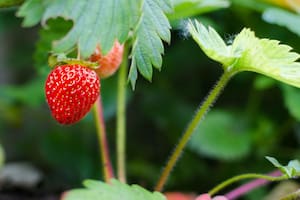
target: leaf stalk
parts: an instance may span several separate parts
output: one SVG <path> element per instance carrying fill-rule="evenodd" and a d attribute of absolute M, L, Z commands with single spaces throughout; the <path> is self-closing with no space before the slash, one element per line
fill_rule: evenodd
<path fill-rule="evenodd" d="M 215 86 L 210 92 L 207 97 L 198 109 L 194 117 L 188 125 L 179 142 L 169 159 L 165 168 L 164 168 L 155 188 L 156 191 L 162 191 L 163 188 L 166 183 L 169 176 L 171 172 L 183 151 L 189 140 L 201 121 L 205 115 L 209 110 L 225 87 L 232 76 L 233 72 L 229 70 L 233 68 L 228 67 L 227 70 L 225 70 L 223 74 Z"/>
<path fill-rule="evenodd" d="M 124 44 L 124 50 L 122 62 L 119 70 L 118 79 L 117 100 L 117 125 L 116 123 L 117 129 L 117 142 L 116 140 L 117 146 L 117 175 L 120 182 L 126 183 L 126 90 L 127 80 L 126 82 L 128 63 L 128 51 L 127 44 Z"/>
<path fill-rule="evenodd" d="M 106 131 L 104 118 L 103 111 L 103 107 L 101 98 L 100 94 L 93 108 L 95 121 L 97 131 L 99 146 L 101 155 L 101 159 L 102 161 L 104 178 L 105 182 L 109 183 L 112 178 L 114 178 L 114 174 L 112 166 L 109 152 L 109 148 L 108 144 Z"/>
<path fill-rule="evenodd" d="M 221 183 L 209 191 L 208 193 L 212 196 L 216 195 L 219 191 L 232 184 L 238 181 L 240 181 L 246 179 L 262 179 L 270 181 L 278 181 L 287 180 L 288 178 L 288 176 L 284 175 L 280 176 L 266 175 L 262 174 L 250 173 L 248 174 L 244 174 L 235 176 Z M 233 199 L 232 197 L 229 199 Z"/>

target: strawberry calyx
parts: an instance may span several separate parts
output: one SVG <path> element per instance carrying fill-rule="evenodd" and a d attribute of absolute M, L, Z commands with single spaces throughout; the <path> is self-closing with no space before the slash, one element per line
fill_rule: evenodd
<path fill-rule="evenodd" d="M 61 53 L 50 53 L 48 57 L 48 65 L 52 68 L 56 68 L 54 67 L 67 64 L 71 65 L 76 64 L 87 67 L 88 68 L 95 70 L 99 68 L 100 66 L 98 62 L 95 62 L 83 60 L 75 58 L 70 58 L 65 55 L 67 54 Z"/>

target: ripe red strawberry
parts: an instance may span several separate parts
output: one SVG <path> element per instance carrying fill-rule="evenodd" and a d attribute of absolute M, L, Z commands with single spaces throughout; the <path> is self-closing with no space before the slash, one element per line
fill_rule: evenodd
<path fill-rule="evenodd" d="M 94 53 L 90 58 L 91 61 L 94 62 L 98 62 L 100 66 L 99 68 L 95 70 L 97 73 L 101 78 L 105 78 L 110 76 L 114 74 L 119 67 L 122 61 L 124 46 L 122 45 L 117 41 L 114 44 L 114 45 L 110 51 L 104 56 L 102 55 L 100 46 L 97 46 L 97 47 Z"/>
<path fill-rule="evenodd" d="M 68 64 L 56 67 L 48 76 L 46 81 L 45 88 L 46 97 L 49 107 L 54 118 L 61 124 L 70 124 L 78 122 L 81 119 L 87 114 L 97 99 L 99 95 L 100 91 L 100 83 L 99 78 L 96 73 L 92 70 L 86 67 L 76 64 Z"/>

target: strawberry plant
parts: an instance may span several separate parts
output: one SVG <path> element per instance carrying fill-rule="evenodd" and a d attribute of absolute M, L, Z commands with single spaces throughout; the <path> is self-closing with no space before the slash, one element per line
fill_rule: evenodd
<path fill-rule="evenodd" d="M 286 167 L 268 154 L 272 151 L 267 147 L 279 145 L 284 131 L 294 125 L 294 120 L 287 120 L 281 129 L 277 123 L 258 111 L 259 100 L 257 93 L 253 92 L 253 98 L 249 97 L 249 106 L 247 115 L 240 108 L 239 112 L 216 109 L 210 111 L 229 82 L 235 81 L 246 72 L 255 72 L 257 77 L 253 85 L 255 91 L 263 91 L 281 82 L 280 87 L 284 94 L 286 106 L 293 117 L 300 121 L 300 111 L 294 110 L 299 104 L 295 100 L 299 95 L 295 90 L 300 87 L 300 54 L 289 45 L 269 37 L 267 33 L 262 36 L 257 36 L 255 29 L 239 27 L 240 32 L 224 40 L 220 30 L 226 26 L 213 21 L 214 17 L 210 12 L 238 7 L 237 13 L 244 11 L 262 13 L 262 19 L 267 23 L 282 26 L 299 36 L 299 5 L 294 2 L 247 0 L 243 1 L 231 0 L 118 0 L 114 1 L 100 0 L 77 1 L 73 0 L 60 1 L 38 0 L 4 0 L 0 5 L 3 9 L 15 9 L 17 17 L 22 18 L 23 27 L 37 26 L 41 29 L 35 57 L 42 79 L 32 85 L 44 85 L 44 94 L 48 107 L 47 113 L 52 115 L 59 130 L 71 129 L 91 117 L 88 113 L 92 110 L 96 129 L 98 146 L 102 164 L 102 178 L 95 180 L 88 179 L 83 182 L 84 188 L 65 190 L 61 196 L 61 200 L 75 200 L 79 199 L 92 200 L 104 199 L 111 200 L 123 199 L 138 200 L 177 200 L 221 200 L 236 199 L 245 195 L 250 191 L 267 183 L 299 178 L 300 174 L 300 162 L 291 155 Z M 249 154 L 255 145 L 260 147 L 256 157 L 265 158 L 272 163 L 277 170 L 267 174 L 247 173 L 233 176 L 209 190 L 210 180 L 214 175 L 213 167 L 208 166 L 202 175 L 206 175 L 207 180 L 202 180 L 204 187 L 191 193 L 167 192 L 169 180 L 178 183 L 172 179 L 177 172 L 176 164 L 180 165 L 180 158 L 185 159 L 185 149 L 201 156 L 222 161 L 229 160 L 237 160 Z M 151 120 L 155 121 L 159 128 L 172 127 L 168 132 L 184 132 L 177 142 L 173 138 L 171 143 L 176 144 L 174 150 L 168 149 L 171 153 L 160 174 L 148 160 L 135 165 L 127 164 L 127 148 L 134 148 L 134 152 L 143 154 L 148 144 L 154 137 L 159 137 L 158 144 L 168 136 L 155 136 L 150 126 L 134 123 L 134 127 L 142 126 L 141 131 L 146 143 L 133 144 L 134 138 L 130 136 L 131 130 L 126 128 L 133 122 L 126 116 L 142 103 L 147 104 L 145 111 Z M 207 74 L 194 74 L 185 64 L 193 61 L 189 56 L 193 52 L 209 63 L 217 62 L 221 67 L 221 76 L 196 110 L 193 116 L 189 105 L 180 110 L 181 98 L 190 88 L 184 86 L 184 82 L 206 78 Z M 163 73 L 165 69 L 163 62 L 163 55 L 168 53 L 175 30 L 194 43 L 193 51 L 184 51 L 186 56 L 182 61 L 176 60 L 173 65 L 182 65 L 174 70 L 180 79 L 171 85 L 167 79 L 161 82 L 162 87 L 152 91 L 150 87 L 161 80 L 156 78 L 153 68 Z M 151 183 L 156 182 L 152 188 L 142 184 L 133 184 L 127 173 L 135 167 L 136 171 L 147 176 Z M 227 193 L 222 193 L 225 188 L 243 179 L 255 179 L 236 188 Z M 201 171 L 193 162 L 179 174 L 194 176 L 194 170 Z M 111 111 L 109 116 L 115 116 L 116 125 L 112 126 L 104 120 L 108 118 L 107 110 Z M 299 192 L 285 194 L 281 199 L 295 199 L 299 197 Z M 16 99 L 22 99 L 23 92 L 11 87 Z M 176 118 L 175 123 L 168 127 L 165 116 Z M 277 131 L 278 139 L 269 135 L 266 140 L 263 134 Z M 246 14 L 241 14 L 245 25 L 251 25 Z M 181 122 L 186 122 L 185 129 L 181 131 L 177 128 Z M 137 101 L 139 96 L 148 95 L 145 102 Z M 138 81 L 139 75 L 153 84 Z M 172 88 L 176 88 L 167 98 L 165 93 Z M 130 106 L 130 98 L 136 93 L 137 97 Z M 67 145 L 60 152 L 72 152 Z M 232 92 L 233 98 L 241 98 L 240 94 Z M 113 144 L 117 146 L 113 152 L 109 147 Z M 155 158 L 161 156 L 152 149 Z M 114 102 L 113 106 L 106 106 L 107 102 Z M 73 149 L 82 142 L 80 138 Z M 76 160 L 71 168 L 80 163 Z M 247 88 L 242 81 L 240 87 Z M 85 126 L 84 130 L 90 130 L 90 126 Z M 196 43 L 202 51 L 196 49 Z M 71 134 L 63 137 L 73 137 Z M 112 144 L 111 138 L 116 138 Z M 101 168 L 96 163 L 95 168 Z M 113 129 L 116 133 L 112 137 Z M 186 79 L 182 78 L 188 73 Z M 234 168 L 231 163 L 230 170 Z"/>

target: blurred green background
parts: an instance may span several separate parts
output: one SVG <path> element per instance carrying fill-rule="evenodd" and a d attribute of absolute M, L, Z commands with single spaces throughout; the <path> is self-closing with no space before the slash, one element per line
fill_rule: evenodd
<path fill-rule="evenodd" d="M 98 150 L 96 135 L 93 118 L 90 114 L 77 124 L 70 126 L 60 126 L 52 119 L 45 100 L 43 87 L 46 76 L 50 70 L 47 64 L 47 57 L 52 41 L 59 39 L 70 29 L 72 23 L 59 18 L 48 21 L 47 30 L 41 27 L 21 28 L 22 19 L 15 17 L 16 8 L 0 9 L 0 140 L 5 152 L 6 162 L 26 161 L 31 163 L 43 172 L 45 176 L 42 187 L 58 190 L 80 186 L 82 180 L 88 178 L 101 179 L 100 156 Z M 264 155 L 274 156 L 284 163 L 300 157 L 300 89 L 294 88 L 257 74 L 244 72 L 233 78 L 197 131 L 202 134 L 195 134 L 173 172 L 166 189 L 200 193 L 208 190 L 221 181 L 234 175 L 251 172 L 266 173 L 274 169 L 265 159 Z M 171 45 L 166 44 L 163 66 L 161 72 L 155 71 L 152 83 L 139 79 L 134 93 L 128 86 L 127 123 L 127 152 L 128 178 L 130 183 L 138 183 L 151 189 L 175 144 L 199 105 L 222 73 L 220 65 L 208 59 L 192 39 L 188 37 L 184 28 L 184 20 L 172 19 L 173 28 Z M 280 40 L 294 48 L 296 52 L 300 53 L 300 21 L 299 8 L 281 4 L 285 1 L 272 1 L 269 4 L 252 0 L 232 0 L 229 7 L 199 14 L 198 10 L 193 17 L 214 27 L 229 44 L 242 27 L 248 27 L 255 31 L 257 36 Z M 115 117 L 116 76 L 102 81 L 102 91 L 106 119 L 112 157 L 115 163 Z M 257 196 L 266 193 L 268 188 L 264 188 L 257 192 Z M 257 199 L 256 194 L 252 193 L 245 199 Z"/>

